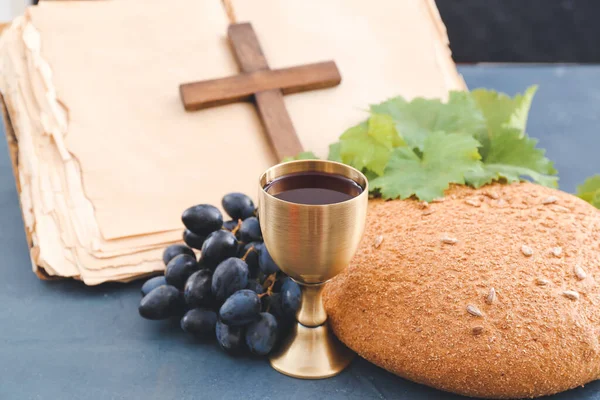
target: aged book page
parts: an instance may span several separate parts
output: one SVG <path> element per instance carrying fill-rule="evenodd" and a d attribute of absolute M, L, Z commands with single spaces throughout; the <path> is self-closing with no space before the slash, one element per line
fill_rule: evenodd
<path fill-rule="evenodd" d="M 38 266 L 44 269 L 46 275 L 79 277 L 89 284 L 118 279 L 125 280 L 138 275 L 161 270 L 160 255 L 166 242 L 133 246 L 133 240 L 127 239 L 131 244 L 124 255 L 112 258 L 106 253 L 100 253 L 107 259 L 95 258 L 96 249 L 89 250 L 90 239 L 94 245 L 94 221 L 77 221 L 72 214 L 72 207 L 81 202 L 71 188 L 81 182 L 80 178 L 68 179 L 68 172 L 73 166 L 73 160 L 58 151 L 54 137 L 44 128 L 52 114 L 49 110 L 52 104 L 46 91 L 46 96 L 37 96 L 34 83 L 42 78 L 36 71 L 43 68 L 39 60 L 35 61 L 35 54 L 24 49 L 31 40 L 31 28 L 26 19 L 19 19 L 0 40 L 0 47 L 4 50 L 0 59 L 0 67 L 4 73 L 0 77 L 0 86 L 19 145 L 18 152 L 19 167 L 18 174 L 20 195 L 27 232 L 32 245 L 31 254 L 35 271 Z"/>
<path fill-rule="evenodd" d="M 227 20 L 219 1 L 178 1 L 168 3 L 156 1 L 145 2 L 141 13 L 139 2 L 45 3 L 30 10 L 33 25 L 39 30 L 42 38 L 42 55 L 52 67 L 54 84 L 58 97 L 68 110 L 69 124 L 64 144 L 80 164 L 85 193 L 93 205 L 100 230 L 105 240 L 181 229 L 180 214 L 185 208 L 198 203 L 218 203 L 223 194 L 237 189 L 254 195 L 257 189 L 258 174 L 275 162 L 262 131 L 253 107 L 249 104 L 237 104 L 199 112 L 185 112 L 180 101 L 178 87 L 180 83 L 237 74 L 237 67 L 225 40 Z M 87 29 L 81 29 L 83 19 Z"/>

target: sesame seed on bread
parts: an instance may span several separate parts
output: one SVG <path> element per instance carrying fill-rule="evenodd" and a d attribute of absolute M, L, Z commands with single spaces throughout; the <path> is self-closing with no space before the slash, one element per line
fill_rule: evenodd
<path fill-rule="evenodd" d="M 332 329 L 343 342 L 365 359 L 405 378 L 444 390 L 465 395 L 492 398 L 532 397 L 552 394 L 582 385 L 600 377 L 600 287 L 596 279 L 600 279 L 600 211 L 570 194 L 529 183 L 495 184 L 477 190 L 463 186 L 453 186 L 441 201 L 428 204 L 415 200 L 393 201 L 370 200 L 364 237 L 352 264 L 326 286 L 325 303 Z"/>

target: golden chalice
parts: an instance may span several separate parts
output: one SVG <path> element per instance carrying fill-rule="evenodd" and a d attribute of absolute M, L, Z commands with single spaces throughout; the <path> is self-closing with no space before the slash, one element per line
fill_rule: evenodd
<path fill-rule="evenodd" d="M 346 268 L 356 251 L 364 230 L 368 199 L 368 183 L 366 177 L 356 169 L 340 163 L 318 160 L 301 160 L 277 165 L 267 170 L 259 179 L 259 213 L 264 242 L 271 256 L 280 268 L 300 285 L 302 292 L 302 302 L 297 314 L 297 324 L 278 352 L 270 357 L 272 367 L 282 373 L 296 378 L 315 379 L 331 377 L 341 372 L 353 360 L 354 354 L 333 335 L 327 325 L 327 317 L 322 301 L 322 293 L 325 283 Z M 296 195 L 296 203 L 285 194 L 294 194 L 293 189 L 309 189 Z"/>

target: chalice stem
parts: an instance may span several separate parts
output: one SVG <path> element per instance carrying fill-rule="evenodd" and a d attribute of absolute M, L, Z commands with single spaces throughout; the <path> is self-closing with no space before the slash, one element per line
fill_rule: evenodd
<path fill-rule="evenodd" d="M 325 283 L 309 284 L 298 282 L 301 288 L 301 304 L 296 316 L 299 323 L 307 327 L 316 327 L 324 324 L 327 319 L 326 312 L 324 308 L 322 296 Z"/>
<path fill-rule="evenodd" d="M 298 282 L 301 288 L 302 303 L 296 315 L 298 323 L 294 327 L 289 337 L 285 339 L 278 351 L 270 356 L 270 362 L 273 368 L 282 373 L 293 377 L 305 379 L 322 379 L 336 375 L 349 365 L 355 355 L 352 351 L 345 347 L 333 334 L 327 324 L 327 316 L 323 305 L 322 296 L 325 283 L 311 284 L 305 284 Z"/>

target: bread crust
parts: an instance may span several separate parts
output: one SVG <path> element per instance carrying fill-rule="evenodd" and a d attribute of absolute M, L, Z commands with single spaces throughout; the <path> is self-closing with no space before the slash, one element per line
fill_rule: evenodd
<path fill-rule="evenodd" d="M 569 194 L 530 183 L 509 185 L 495 184 L 477 190 L 462 186 L 451 187 L 443 201 L 424 204 L 415 200 L 397 201 L 370 200 L 365 236 L 351 265 L 326 286 L 325 303 L 331 326 L 339 338 L 362 357 L 402 377 L 443 390 L 470 396 L 493 398 L 516 398 L 549 395 L 582 385 L 600 376 L 600 289 L 595 278 L 600 279 L 600 212 L 589 204 Z M 533 252 L 530 256 L 524 246 L 529 246 Z"/>

